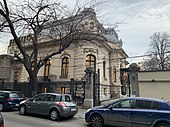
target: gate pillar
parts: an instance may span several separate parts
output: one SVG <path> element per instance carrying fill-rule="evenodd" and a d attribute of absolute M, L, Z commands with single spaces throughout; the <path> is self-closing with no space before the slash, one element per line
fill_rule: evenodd
<path fill-rule="evenodd" d="M 93 90 L 94 86 L 93 88 L 94 84 L 94 71 L 92 67 L 87 67 L 85 71 L 86 75 L 86 79 L 85 92 L 85 98 L 83 107 L 86 109 L 93 107 L 94 103 L 93 105 Z"/>

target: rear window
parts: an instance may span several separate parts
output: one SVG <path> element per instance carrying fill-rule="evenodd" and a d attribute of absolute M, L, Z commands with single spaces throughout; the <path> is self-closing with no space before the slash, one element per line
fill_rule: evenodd
<path fill-rule="evenodd" d="M 153 109 L 151 108 L 152 106 L 152 101 L 142 100 L 136 100 L 135 107 L 137 109 Z"/>
<path fill-rule="evenodd" d="M 5 93 L 1 92 L 0 93 L 0 99 L 4 98 L 5 97 Z"/>
<path fill-rule="evenodd" d="M 72 100 L 71 96 L 67 95 L 65 95 L 65 100 L 64 101 L 69 102 L 73 101 Z"/>
<path fill-rule="evenodd" d="M 156 102 L 153 102 L 153 106 L 152 109 L 159 109 L 160 107 L 160 103 Z"/>
<path fill-rule="evenodd" d="M 24 98 L 24 95 L 21 93 L 10 93 L 9 96 L 11 98 Z"/>

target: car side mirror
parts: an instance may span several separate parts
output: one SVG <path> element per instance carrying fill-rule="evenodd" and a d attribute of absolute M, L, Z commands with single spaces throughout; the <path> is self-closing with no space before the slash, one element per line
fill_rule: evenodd
<path fill-rule="evenodd" d="M 108 108 L 109 110 L 113 110 L 113 108 L 111 104 Z"/>

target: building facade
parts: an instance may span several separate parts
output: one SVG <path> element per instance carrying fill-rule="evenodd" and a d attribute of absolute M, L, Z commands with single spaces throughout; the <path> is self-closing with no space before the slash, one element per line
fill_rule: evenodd
<path fill-rule="evenodd" d="M 92 42 L 90 41 L 80 40 L 73 43 L 66 50 L 55 56 L 49 59 L 43 67 L 39 70 L 38 75 L 38 81 L 43 81 L 46 76 L 51 82 L 64 81 L 70 81 L 71 78 L 77 81 L 81 80 L 86 79 L 87 75 L 85 70 L 90 67 L 93 71 L 93 75 L 99 71 L 99 77 L 98 79 L 101 85 L 100 88 L 100 100 L 108 99 L 111 97 L 120 97 L 121 95 L 120 69 L 120 68 L 125 67 L 127 63 L 126 59 L 128 56 L 124 51 L 122 47 L 123 45 L 122 40 L 118 38 L 118 36 L 114 29 L 108 28 L 104 28 L 101 23 L 97 20 L 96 15 L 93 9 L 89 8 L 85 8 L 85 10 L 81 12 L 87 15 L 81 22 L 81 30 L 88 29 L 90 34 L 91 33 L 98 35 L 98 38 Z M 40 57 L 43 56 L 49 52 L 53 52 L 57 49 L 59 45 L 49 40 L 49 38 L 43 37 L 43 32 L 38 40 L 41 45 L 39 48 Z M 27 71 L 21 63 L 15 62 L 15 67 L 17 67 L 11 75 L 11 80 L 19 82 L 29 82 L 29 77 Z M 8 54 L 13 54 L 18 51 L 14 41 L 15 40 L 11 40 L 8 49 Z M 20 38 L 25 46 L 29 45 L 29 41 L 30 35 L 26 36 Z M 93 91 L 91 88 L 91 94 Z"/>
<path fill-rule="evenodd" d="M 12 72 L 13 66 L 12 67 L 13 56 L 4 54 L 3 54 L 1 55 L 0 56 L 0 73 L 1 71 L 0 76 L 0 82 L 10 82 L 11 81 L 11 77 L 14 77 L 10 74 L 14 72 Z"/>

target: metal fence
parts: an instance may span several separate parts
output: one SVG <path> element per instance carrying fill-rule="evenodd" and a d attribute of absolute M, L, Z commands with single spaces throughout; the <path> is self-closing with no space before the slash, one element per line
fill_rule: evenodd
<path fill-rule="evenodd" d="M 7 83 L 9 82 L 4 82 L 0 83 L 0 90 L 5 90 L 20 91 L 27 97 L 29 98 L 33 96 L 34 94 L 41 93 L 52 92 L 64 94 L 71 94 L 73 98 L 74 101 L 77 102 L 78 105 L 83 105 L 83 104 L 85 97 L 85 81 L 60 81 L 62 82 L 57 81 L 59 82 L 38 82 L 36 83 L 37 87 L 36 93 L 34 93 L 34 91 L 31 86 L 30 82 L 13 82 Z"/>

